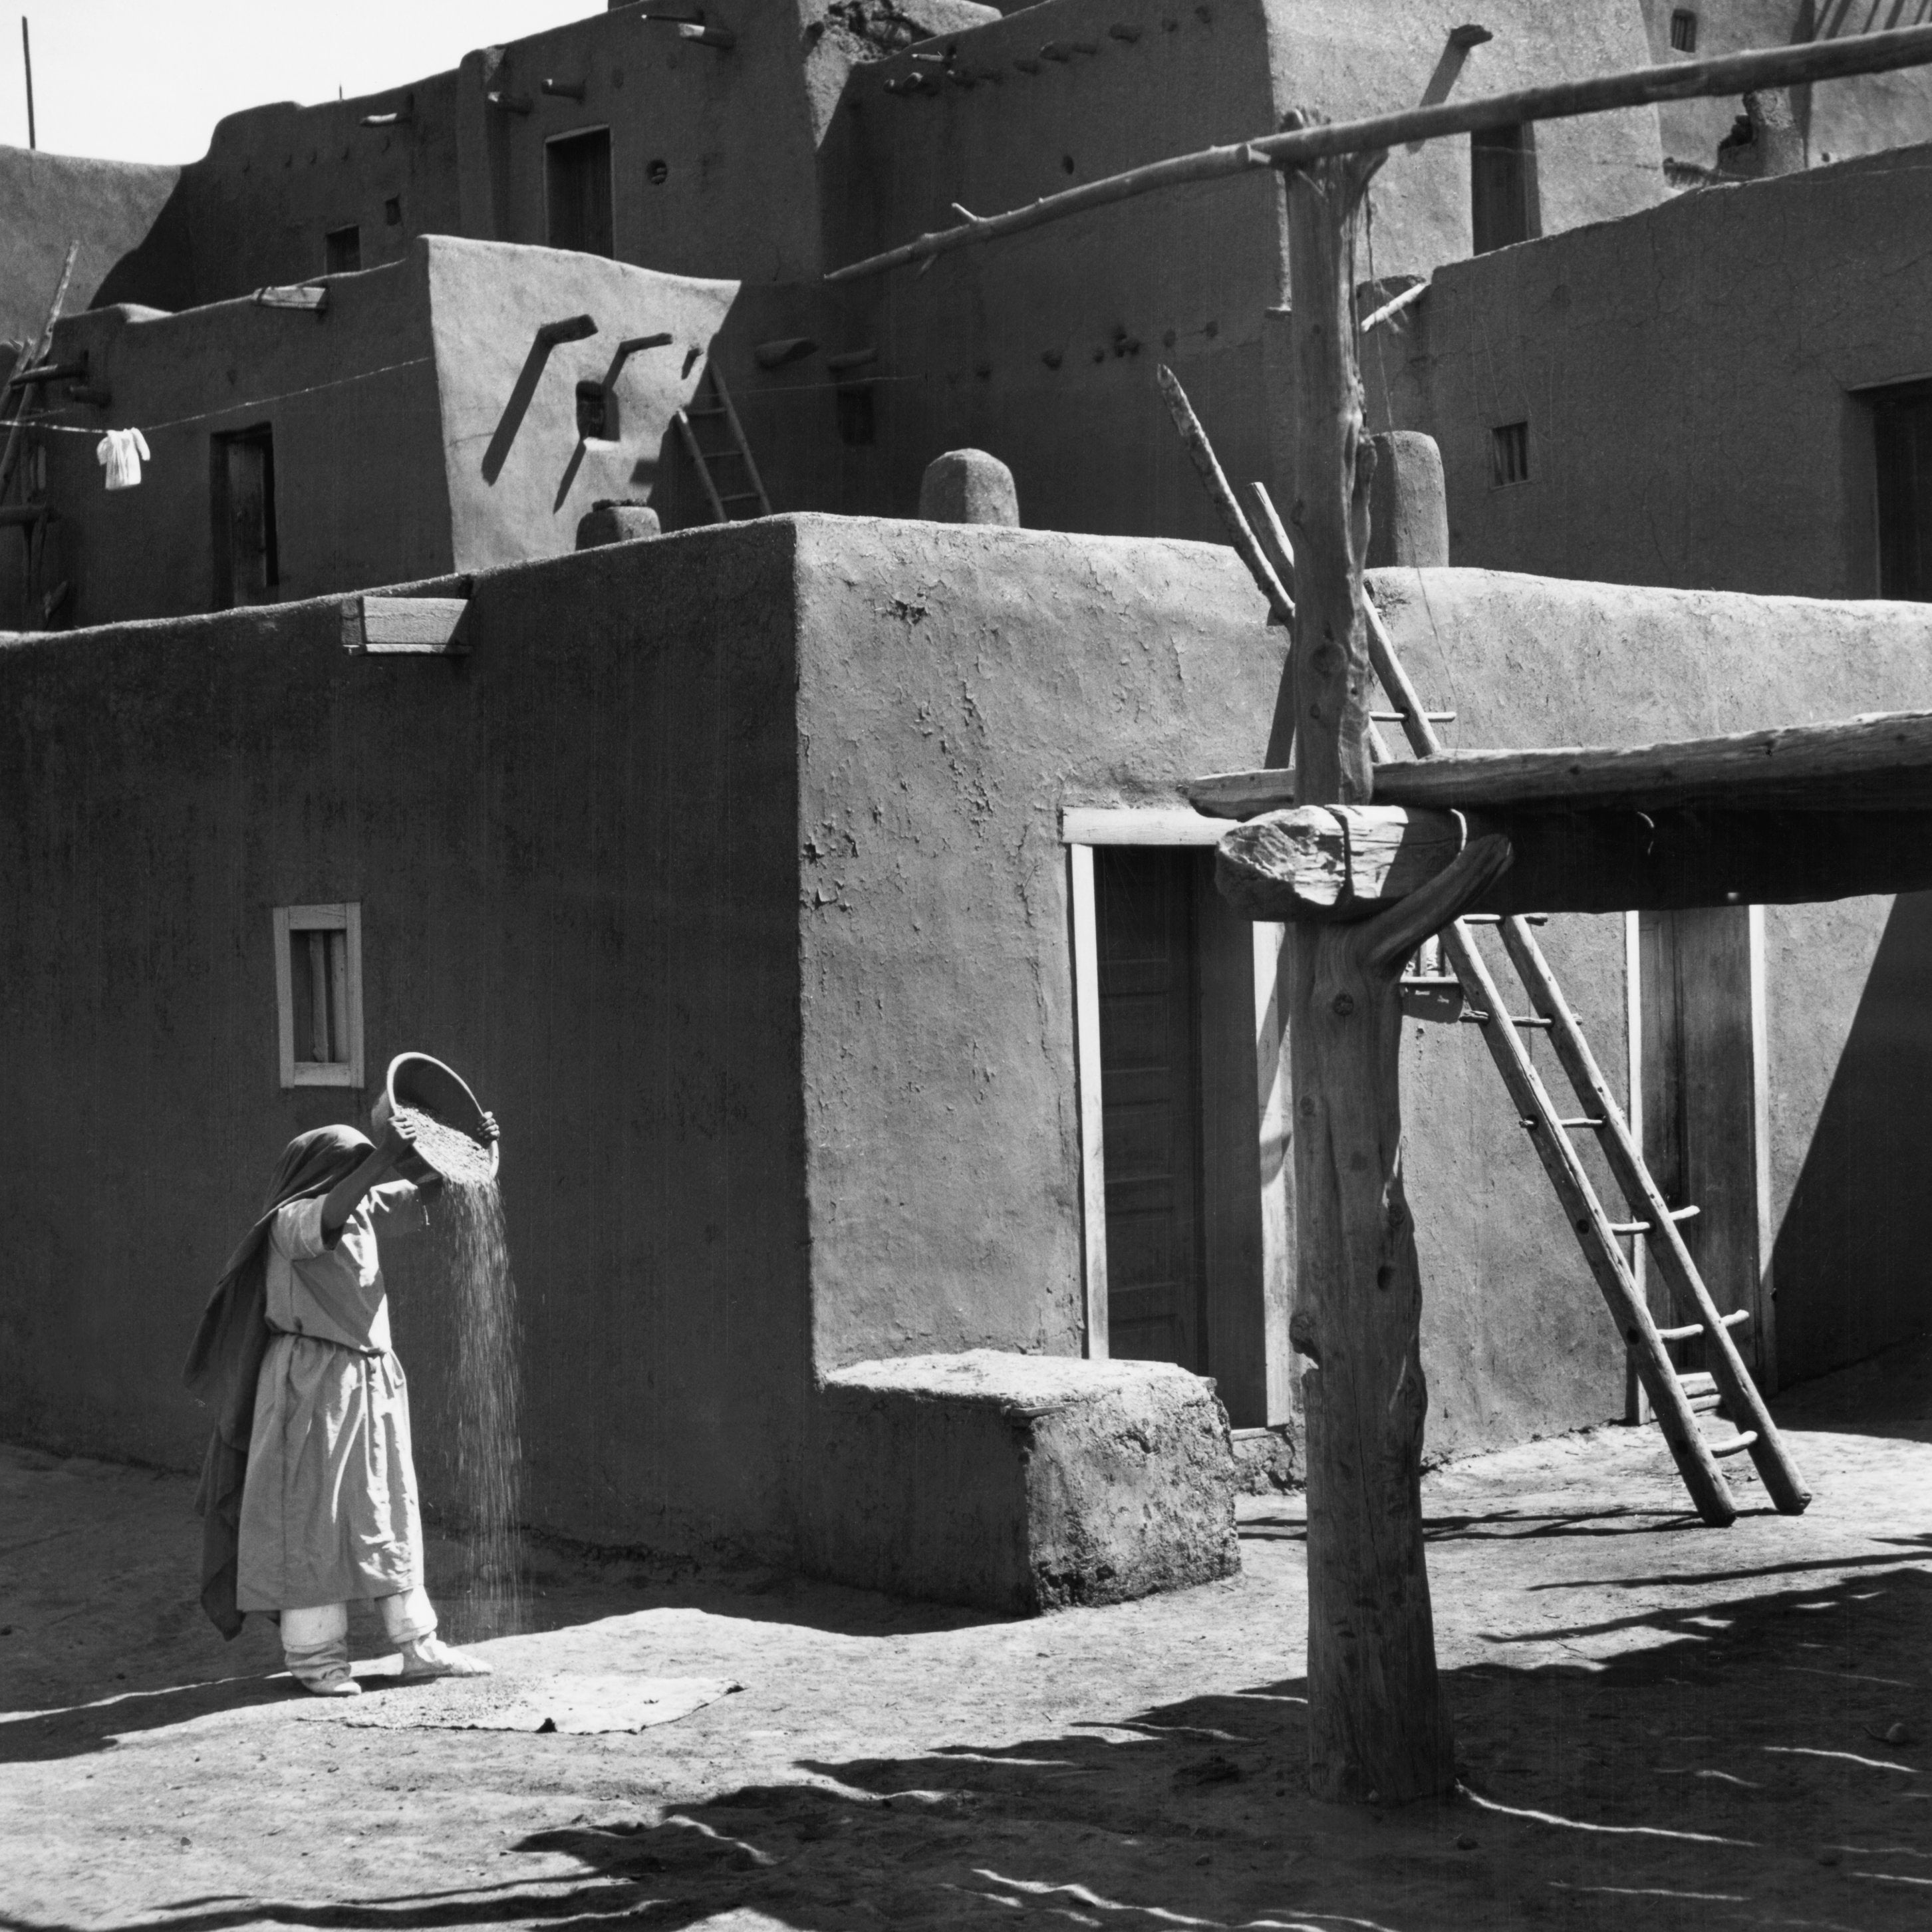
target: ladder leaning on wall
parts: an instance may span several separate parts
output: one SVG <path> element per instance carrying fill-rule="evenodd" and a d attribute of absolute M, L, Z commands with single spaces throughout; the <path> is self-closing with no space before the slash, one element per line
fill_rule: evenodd
<path fill-rule="evenodd" d="M 716 523 L 771 514 L 771 506 L 734 407 L 715 365 L 708 364 L 692 403 L 678 412 L 676 418 L 683 445 L 694 466 Z"/>
<path fill-rule="evenodd" d="M 1698 1210 L 1669 1208 L 1526 917 L 1474 915 L 1457 920 L 1442 934 L 1442 945 L 1508 1091 L 1571 1225 L 1693 1502 L 1706 1523 L 1723 1527 L 1736 1520 L 1738 1506 L 1718 1466 L 1721 1459 L 1748 1453 L 1774 1504 L 1783 1514 L 1801 1514 L 1810 1499 L 1730 1333 L 1748 1312 L 1720 1316 L 1684 1242 L 1680 1225 Z M 1444 749 L 1373 603 L 1365 600 L 1372 665 L 1393 710 L 1378 715 L 1400 723 L 1415 755 L 1426 758 Z M 1677 1325 L 1659 1329 L 1618 1238 L 1626 1234 L 1646 1240 L 1677 1310 Z M 1546 1031 L 1576 1103 L 1574 1113 L 1562 1112 L 1535 1067 L 1521 1036 L 1529 1030 Z M 1627 1219 L 1612 1221 L 1598 1196 L 1573 1135 L 1592 1132 L 1626 1204 Z M 1257 511 L 1250 527 L 1278 572 L 1293 562 L 1263 485 L 1248 485 Z M 1498 926 L 1504 951 L 1528 1010 L 1514 1013 L 1474 932 L 1490 924 Z M 1680 1372 L 1666 1346 L 1702 1338 L 1707 1367 L 1701 1374 Z M 1734 1425 L 1730 1437 L 1714 1442 L 1702 1435 L 1697 1414 L 1714 1406 Z"/>

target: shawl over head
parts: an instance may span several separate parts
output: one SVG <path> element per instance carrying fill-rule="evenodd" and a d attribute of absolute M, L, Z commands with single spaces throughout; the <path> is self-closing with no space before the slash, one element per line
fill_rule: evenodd
<path fill-rule="evenodd" d="M 356 1168 L 373 1148 L 370 1140 L 352 1128 L 334 1125 L 312 1130 L 292 1140 L 278 1162 L 265 1210 L 226 1260 L 198 1327 L 183 1374 L 190 1391 L 215 1408 L 215 1425 L 206 1454 L 195 1506 L 204 1520 L 202 1604 L 225 1637 L 233 1637 L 244 1621 L 236 1601 L 238 1528 L 260 1370 L 270 1337 L 266 1316 L 266 1248 L 268 1231 L 277 1210 L 290 1202 L 325 1195 Z"/>

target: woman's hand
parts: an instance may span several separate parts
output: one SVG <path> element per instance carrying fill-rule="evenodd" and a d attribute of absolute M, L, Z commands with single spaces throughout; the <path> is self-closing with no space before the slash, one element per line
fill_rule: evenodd
<path fill-rule="evenodd" d="M 500 1139 L 500 1130 L 494 1114 L 484 1111 L 481 1115 L 487 1138 L 493 1144 Z"/>

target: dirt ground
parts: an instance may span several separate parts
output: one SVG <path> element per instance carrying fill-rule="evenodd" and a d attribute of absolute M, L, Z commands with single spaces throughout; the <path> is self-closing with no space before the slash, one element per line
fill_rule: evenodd
<path fill-rule="evenodd" d="M 1358 1928 L 1382 1932 L 1498 1928 L 1924 1927 L 1932 1922 L 1932 1348 L 1919 1346 L 1800 1390 L 1780 1408 L 1816 1502 L 1802 1520 L 1772 1514 L 1748 1471 L 1737 1481 L 1746 1512 L 1728 1532 L 1696 1526 L 1654 1431 L 1606 1429 L 1452 1466 L 1426 1482 L 1438 1647 L 1456 1722 L 1464 1789 L 1454 1800 L 1394 1812 L 1333 1809 L 1308 1798 L 1304 1773 L 1304 1565 L 1298 1499 L 1244 1499 L 1242 1576 L 1226 1583 L 1117 1608 L 1004 1622 L 753 1571 L 682 1570 L 546 1551 L 534 1561 L 540 1633 L 485 1646 L 500 1667 L 738 1678 L 744 1688 L 673 1724 L 614 1736 L 356 1727 L 290 1688 L 266 1630 L 224 1648 L 196 1610 L 191 1484 L 176 1476 L 0 1449 L 0 1928 L 59 1928 L 610 1927 L 806 1932 L 862 1927 Z M 437 1685 L 358 1700 L 443 1695 Z"/>

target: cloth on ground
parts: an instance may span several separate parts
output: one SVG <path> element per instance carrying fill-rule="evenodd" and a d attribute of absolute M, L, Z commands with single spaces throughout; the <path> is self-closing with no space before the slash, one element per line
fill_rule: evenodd
<path fill-rule="evenodd" d="M 271 1340 L 261 1365 L 239 1522 L 236 1603 L 242 1611 L 284 1610 L 388 1596 L 420 1582 L 422 1538 L 406 1378 L 389 1346 L 389 1324 L 374 1222 L 379 1217 L 393 1233 L 422 1226 L 421 1198 L 413 1184 L 398 1181 L 373 1189 L 332 1239 L 324 1234 L 320 1197 L 290 1202 L 278 1210 L 268 1226 L 266 1301 Z"/>
<path fill-rule="evenodd" d="M 110 492 L 135 487 L 142 482 L 142 460 L 152 459 L 149 449 L 139 428 L 110 429 L 97 445 L 97 460 L 106 469 L 106 488 Z"/>
<path fill-rule="evenodd" d="M 236 1600 L 238 1527 L 260 1374 L 270 1338 L 266 1316 L 266 1234 L 277 1210 L 290 1202 L 323 1196 L 357 1166 L 371 1145 L 364 1136 L 345 1126 L 327 1126 L 300 1136 L 284 1150 L 272 1178 L 267 1208 L 227 1258 L 201 1318 L 184 1370 L 184 1382 L 193 1395 L 214 1409 L 215 1421 L 205 1458 L 195 1506 L 204 1523 L 201 1604 L 224 1637 L 233 1638 L 244 1622 Z"/>

